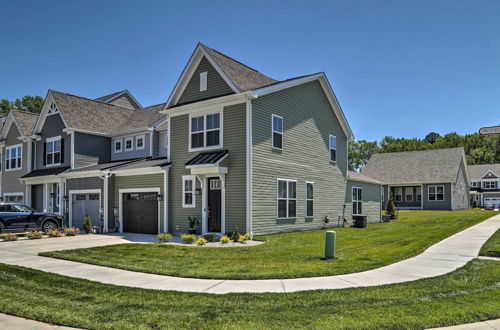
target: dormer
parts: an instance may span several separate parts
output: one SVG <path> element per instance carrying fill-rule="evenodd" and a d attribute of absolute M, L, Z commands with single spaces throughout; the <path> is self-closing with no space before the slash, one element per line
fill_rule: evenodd
<path fill-rule="evenodd" d="M 114 105 L 130 109 L 138 110 L 136 109 L 142 109 L 141 105 L 133 95 L 127 90 L 116 92 L 94 99 L 97 101 Z"/>

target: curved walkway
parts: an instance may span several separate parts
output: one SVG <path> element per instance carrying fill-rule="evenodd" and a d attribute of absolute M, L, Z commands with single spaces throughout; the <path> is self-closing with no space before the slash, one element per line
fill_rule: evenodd
<path fill-rule="evenodd" d="M 325 289 L 337 289 L 374 286 L 412 281 L 442 275 L 453 271 L 461 267 L 471 260 L 477 257 L 481 247 L 496 230 L 500 229 L 500 214 L 493 217 L 445 239 L 430 247 L 418 256 L 376 269 L 362 272 L 342 275 L 292 279 L 250 280 L 221 280 L 185 278 L 142 273 L 70 261 L 38 256 L 38 252 L 51 250 L 49 246 L 57 243 L 58 247 L 53 246 L 52 250 L 59 249 L 61 244 L 67 243 L 66 248 L 90 247 L 87 239 L 84 244 L 72 237 L 62 238 L 50 240 L 9 242 L 0 243 L 0 263 L 22 266 L 71 277 L 80 278 L 115 285 L 148 289 L 220 294 L 229 293 L 239 293 L 290 292 Z M 103 236 L 93 236 L 94 246 L 120 243 L 120 240 L 105 240 Z"/>

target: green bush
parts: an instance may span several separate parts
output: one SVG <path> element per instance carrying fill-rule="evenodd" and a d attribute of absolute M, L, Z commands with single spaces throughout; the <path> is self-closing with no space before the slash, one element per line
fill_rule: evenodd
<path fill-rule="evenodd" d="M 83 227 L 86 233 L 88 234 L 92 232 L 92 222 L 90 217 L 89 216 L 85 216 L 83 219 Z"/>
<path fill-rule="evenodd" d="M 196 235 L 192 234 L 182 234 L 181 237 L 182 241 L 187 244 L 191 244 L 195 242 L 196 240 Z"/>
<path fill-rule="evenodd" d="M 201 237 L 196 240 L 196 245 L 201 246 L 203 246 L 207 244 L 207 240 L 205 238 Z"/>
<path fill-rule="evenodd" d="M 26 234 L 27 238 L 31 240 L 34 239 L 41 239 L 43 236 L 43 232 L 39 231 L 31 231 Z"/>
<path fill-rule="evenodd" d="M 231 235 L 231 239 L 236 242 L 238 242 L 240 238 L 241 235 L 239 231 L 237 225 Z"/>
<path fill-rule="evenodd" d="M 216 242 L 217 240 L 217 235 L 213 234 L 207 234 L 202 237 L 207 240 L 209 242 Z"/>
<path fill-rule="evenodd" d="M 59 231 L 55 229 L 50 229 L 52 230 L 47 231 L 47 235 L 51 238 L 56 237 L 61 237 L 62 235 L 63 234 Z"/>
<path fill-rule="evenodd" d="M 392 219 L 394 219 L 396 215 L 396 207 L 394 202 L 391 197 L 391 199 L 388 200 L 386 208 L 386 214 L 391 216 Z"/>
<path fill-rule="evenodd" d="M 251 236 L 250 233 L 246 233 L 246 234 L 240 236 L 239 240 L 237 241 L 241 243 L 246 243 L 246 241 L 250 240 Z"/>
<path fill-rule="evenodd" d="M 68 227 L 64 229 L 64 232 L 65 236 L 75 236 L 79 233 L 79 229 L 75 227 Z"/>
<path fill-rule="evenodd" d="M 166 243 L 172 240 L 172 235 L 168 233 L 161 233 L 157 235 L 157 237 L 160 243 Z"/>
<path fill-rule="evenodd" d="M 2 236 L 4 237 L 2 237 L 4 241 L 17 241 L 19 239 L 18 236 L 12 233 L 8 233 L 4 235 Z"/>

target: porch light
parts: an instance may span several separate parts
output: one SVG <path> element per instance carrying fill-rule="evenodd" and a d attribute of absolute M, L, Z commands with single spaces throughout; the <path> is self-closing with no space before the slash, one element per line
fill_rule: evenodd
<path fill-rule="evenodd" d="M 56 194 L 52 192 L 51 191 L 50 195 L 52 198 L 56 197 Z"/>
<path fill-rule="evenodd" d="M 164 195 L 161 193 L 160 192 L 157 196 L 157 200 L 159 201 L 163 201 L 164 199 Z"/>
<path fill-rule="evenodd" d="M 69 200 L 69 196 L 68 195 L 64 195 L 63 197 L 64 201 L 68 201 Z"/>
<path fill-rule="evenodd" d="M 195 189 L 197 195 L 201 195 L 201 190 L 202 192 L 201 187 L 200 189 L 199 187 Z"/>

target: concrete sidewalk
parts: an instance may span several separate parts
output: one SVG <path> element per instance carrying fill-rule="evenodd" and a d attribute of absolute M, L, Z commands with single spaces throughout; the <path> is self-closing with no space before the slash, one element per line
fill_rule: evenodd
<path fill-rule="evenodd" d="M 0 329 L 5 330 L 17 330 L 21 329 L 26 330 L 56 330 L 54 329 L 60 330 L 64 330 L 75 329 L 77 328 L 72 328 L 60 326 L 53 325 L 32 320 L 0 313 Z"/>
<path fill-rule="evenodd" d="M 500 330 L 500 319 L 495 319 L 497 320 L 491 320 L 480 322 L 465 324 L 447 327 L 437 328 L 432 329 L 435 330 Z"/>
<path fill-rule="evenodd" d="M 456 234 L 430 247 L 418 256 L 376 269 L 362 272 L 343 275 L 293 279 L 251 280 L 219 280 L 184 278 L 142 273 L 38 256 L 37 252 L 124 243 L 131 243 L 130 239 L 120 236 L 105 236 L 101 235 L 60 238 L 51 240 L 8 242 L 0 243 L 0 263 L 22 266 L 47 272 L 109 284 L 150 289 L 219 294 L 230 293 L 239 293 L 290 292 L 325 289 L 337 289 L 374 286 L 412 281 L 446 274 L 459 268 L 478 256 L 480 248 L 492 234 L 500 228 L 500 214 L 483 222 Z"/>

